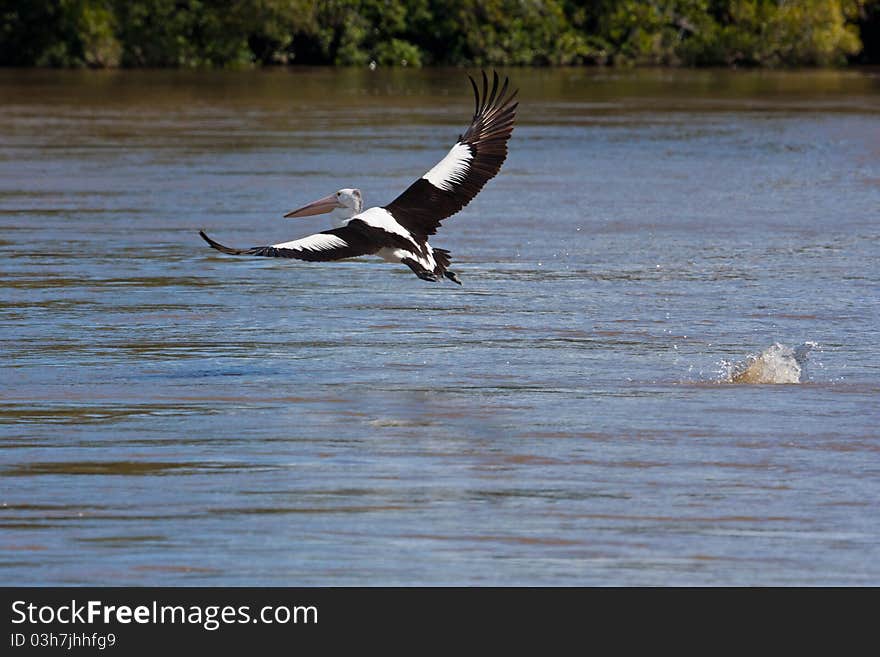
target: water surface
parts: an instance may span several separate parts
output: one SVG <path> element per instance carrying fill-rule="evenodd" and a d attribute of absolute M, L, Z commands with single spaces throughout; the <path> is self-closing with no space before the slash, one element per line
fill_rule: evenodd
<path fill-rule="evenodd" d="M 237 73 L 0 71 L 0 580 L 7 584 L 227 585 L 480 584 L 611 585 L 634 584 L 880 584 L 880 441 L 878 433 L 880 290 L 880 76 L 875 72 L 746 73 L 657 71 L 511 70 L 523 102 L 506 167 L 465 211 L 447 222 L 431 243 L 450 250 L 464 287 L 419 281 L 407 270 L 367 259 L 327 264 L 221 256 L 198 239 L 201 227 L 226 244 L 249 246 L 286 240 L 326 228 L 320 217 L 283 221 L 282 213 L 342 187 L 359 186 L 369 204 L 384 204 L 435 163 L 465 127 L 472 108 L 464 70 L 339 71 L 316 69 Z M 723 384 L 725 365 L 778 343 L 793 346 L 815 341 L 800 385 Z"/>

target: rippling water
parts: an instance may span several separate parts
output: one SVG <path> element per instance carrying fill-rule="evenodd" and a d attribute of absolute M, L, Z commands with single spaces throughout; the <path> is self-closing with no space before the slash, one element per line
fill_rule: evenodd
<path fill-rule="evenodd" d="M 322 264 L 225 257 L 209 250 L 196 233 L 203 227 L 223 243 L 246 246 L 291 239 L 325 227 L 320 217 L 286 222 L 281 213 L 344 186 L 360 186 L 369 205 L 385 203 L 436 162 L 466 125 L 472 106 L 464 71 L 293 71 L 240 73 L 0 71 L 0 575 L 6 584 L 880 584 L 880 440 L 877 433 L 880 384 L 880 76 L 875 72 L 764 73 L 512 70 L 522 96 L 521 116 L 502 175 L 431 241 L 451 250 L 464 286 L 420 282 L 405 268 L 365 260 Z M 725 384 L 725 366 L 778 344 L 815 343 L 798 385 Z"/>

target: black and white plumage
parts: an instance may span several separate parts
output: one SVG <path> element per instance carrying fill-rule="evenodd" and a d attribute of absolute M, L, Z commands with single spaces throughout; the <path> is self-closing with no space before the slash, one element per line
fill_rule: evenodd
<path fill-rule="evenodd" d="M 436 281 L 444 276 L 460 284 L 457 274 L 448 270 L 450 252 L 428 245 L 428 238 L 435 233 L 443 220 L 458 212 L 474 198 L 488 181 L 498 173 L 507 155 L 507 144 L 513 129 L 518 103 L 514 102 L 517 91 L 508 94 L 508 78 L 499 86 L 499 76 L 494 72 L 491 86 L 484 71 L 481 90 L 470 76 L 475 99 L 475 111 L 470 125 L 443 159 L 386 206 L 364 209 L 360 190 L 344 189 L 289 213 L 284 217 L 299 217 L 330 212 L 335 221 L 335 228 L 293 241 L 245 249 L 230 248 L 216 242 L 201 231 L 200 235 L 212 247 L 226 254 L 292 258 L 309 261 L 330 261 L 375 254 L 387 261 L 406 264 L 420 279 Z"/>

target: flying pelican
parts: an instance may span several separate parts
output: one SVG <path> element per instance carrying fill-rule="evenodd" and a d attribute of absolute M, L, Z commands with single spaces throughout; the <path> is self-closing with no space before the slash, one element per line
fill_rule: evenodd
<path fill-rule="evenodd" d="M 332 261 L 374 254 L 388 262 L 405 264 L 421 279 L 433 282 L 445 277 L 460 285 L 459 276 L 447 269 L 451 259 L 449 251 L 428 245 L 428 237 L 434 234 L 442 221 L 458 212 L 474 198 L 488 181 L 498 173 L 507 155 L 507 142 L 513 130 L 517 103 L 513 102 L 517 92 L 508 93 L 508 78 L 504 80 L 499 92 L 499 75 L 494 73 L 490 91 L 488 77 L 482 72 L 482 94 L 474 80 L 469 76 L 475 99 L 475 110 L 471 124 L 444 158 L 388 205 L 364 210 L 363 198 L 359 189 L 345 188 L 284 215 L 291 218 L 330 213 L 335 228 L 292 241 L 246 249 L 230 248 L 215 241 L 200 230 L 201 237 L 212 247 L 226 254 L 292 258 L 309 261 Z"/>

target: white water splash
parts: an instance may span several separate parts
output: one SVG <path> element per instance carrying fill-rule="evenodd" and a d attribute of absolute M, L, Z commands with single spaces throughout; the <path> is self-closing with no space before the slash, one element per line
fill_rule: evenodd
<path fill-rule="evenodd" d="M 817 346 L 815 342 L 806 342 L 794 349 L 780 343 L 775 343 L 756 355 L 749 355 L 744 361 L 734 362 L 722 361 L 722 381 L 727 383 L 748 384 L 795 384 L 800 383 L 805 379 L 804 369 L 808 354 Z"/>

